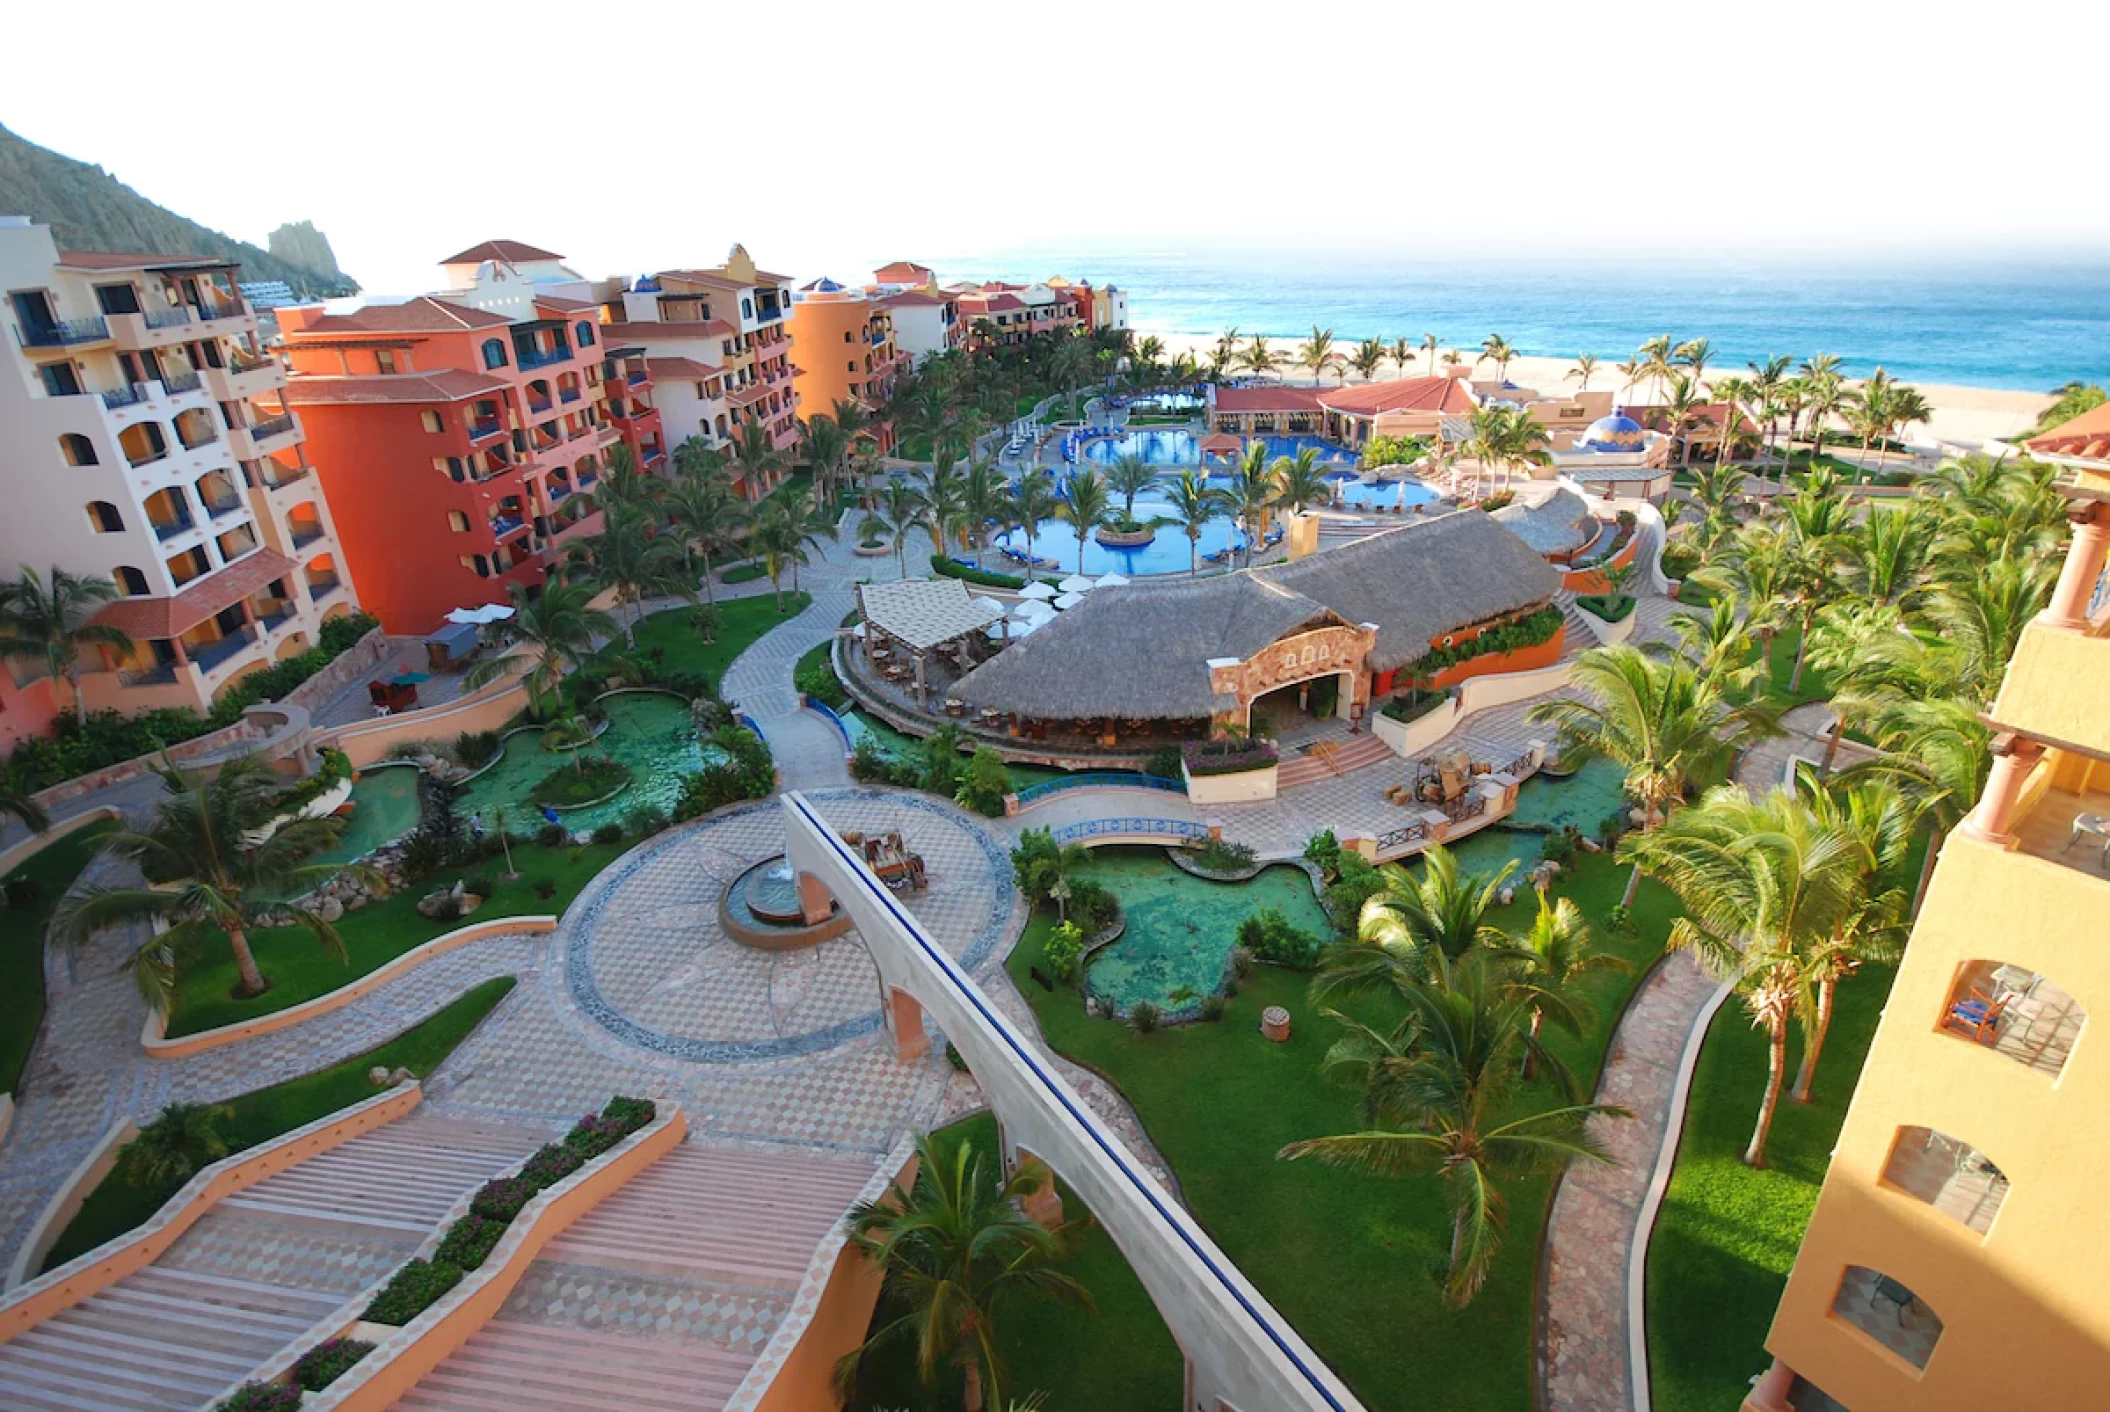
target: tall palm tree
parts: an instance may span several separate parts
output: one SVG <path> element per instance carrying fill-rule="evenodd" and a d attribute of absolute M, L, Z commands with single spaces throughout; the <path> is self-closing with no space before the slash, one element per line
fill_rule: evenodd
<path fill-rule="evenodd" d="M 1277 503 L 1289 508 L 1301 516 L 1310 504 L 1327 498 L 1328 486 L 1318 461 L 1318 449 L 1307 446 L 1294 455 L 1277 458 L 1270 469 L 1277 486 Z"/>
<path fill-rule="evenodd" d="M 1930 696 L 1889 702 L 1876 714 L 1874 736 L 1882 752 L 1866 764 L 1840 773 L 1843 780 L 1869 774 L 1886 780 L 1902 791 L 1932 828 L 1914 890 L 1911 911 L 1915 916 L 1923 902 L 1944 837 L 1975 806 L 1991 766 L 1993 737 L 1976 703 L 1956 696 Z"/>
<path fill-rule="evenodd" d="M 1517 867 L 1513 859 L 1494 874 L 1463 873 L 1455 854 L 1438 844 L 1425 851 L 1419 876 L 1397 863 L 1381 868 L 1385 888 L 1366 899 L 1357 918 L 1355 938 L 1324 947 L 1311 989 L 1315 998 L 1387 987 L 1403 994 L 1430 976 L 1435 952 L 1455 960 L 1476 946 L 1500 949 L 1509 940 L 1490 919 L 1499 902 L 1499 893 Z"/>
<path fill-rule="evenodd" d="M 1737 374 L 1730 374 L 1716 379 L 1710 394 L 1715 401 L 1723 404 L 1721 440 L 1718 444 L 1717 464 L 1728 465 L 1734 461 L 1736 432 L 1742 418 L 1747 417 L 1751 410 L 1760 406 L 1758 391 L 1749 379 Z"/>
<path fill-rule="evenodd" d="M 1429 376 L 1435 376 L 1436 361 L 1439 348 L 1439 337 L 1433 333 L 1425 333 L 1422 339 L 1421 346 L 1428 359 Z"/>
<path fill-rule="evenodd" d="M 1716 680 L 1704 678 L 1682 659 L 1656 659 L 1633 646 L 1623 645 L 1586 650 L 1573 664 L 1574 681 L 1584 695 L 1545 700 L 1527 708 L 1526 719 L 1560 727 L 1563 758 L 1607 758 L 1625 770 L 1625 787 L 1642 809 L 1644 834 L 1664 822 L 1689 786 L 1723 772 L 1738 750 L 1775 730 L 1771 708 L 1758 702 L 1731 703 Z M 1628 879 L 1621 904 L 1631 908 L 1643 868 L 1637 862 Z"/>
<path fill-rule="evenodd" d="M 847 462 L 850 443 L 840 424 L 830 416 L 815 413 L 800 424 L 802 449 L 814 473 L 814 481 L 818 499 L 831 502 L 839 488 L 842 473 Z"/>
<path fill-rule="evenodd" d="M 139 829 L 117 828 L 105 837 L 101 852 L 137 864 L 148 880 L 141 886 L 90 885 L 60 901 L 52 933 L 62 944 L 76 947 L 108 926 L 138 922 L 158 923 L 124 962 L 150 1003 L 165 1013 L 172 1000 L 181 964 L 217 933 L 224 934 L 235 958 L 240 996 L 257 996 L 269 988 L 249 945 L 249 933 L 268 916 L 289 916 L 341 962 L 346 956 L 335 927 L 298 899 L 348 870 L 346 865 L 307 861 L 337 842 L 345 825 L 335 817 L 281 819 L 284 781 L 254 756 L 238 756 L 221 765 L 215 776 L 183 771 L 166 760 L 154 770 L 165 788 L 148 823 Z"/>
<path fill-rule="evenodd" d="M 528 692 L 530 714 L 539 719 L 571 665 L 593 654 L 597 639 L 612 638 L 619 629 L 613 616 L 590 605 L 597 592 L 592 585 L 551 575 L 538 595 L 531 597 L 521 583 L 508 583 L 508 593 L 515 611 L 507 626 L 525 651 L 511 652 L 479 663 L 468 672 L 465 683 L 473 689 L 510 676 L 524 676 Z"/>
<path fill-rule="evenodd" d="M 812 519 L 810 500 L 802 490 L 799 494 L 771 496 L 758 508 L 750 541 L 751 547 L 760 558 L 772 587 L 776 612 L 784 612 L 782 575 L 787 566 L 796 574 L 797 567 L 809 562 L 806 550 L 809 545 L 817 546 L 822 530 Z"/>
<path fill-rule="evenodd" d="M 1315 384 L 1323 382 L 1323 375 L 1329 369 L 1338 366 L 1339 356 L 1334 347 L 1334 332 L 1329 329 L 1322 329 L 1314 324 L 1310 339 L 1300 347 L 1297 356 L 1298 364 L 1312 372 Z"/>
<path fill-rule="evenodd" d="M 1452 1235 L 1445 1299 L 1452 1307 L 1465 1307 L 1479 1290 L 1500 1247 L 1505 1204 L 1498 1185 L 1501 1178 L 1558 1168 L 1573 1158 L 1610 1163 L 1611 1157 L 1585 1125 L 1590 1118 L 1631 1116 L 1613 1105 L 1569 1104 L 1503 1120 L 1518 1085 L 1528 1034 L 1529 1000 L 1508 981 L 1497 958 L 1481 951 L 1455 963 L 1437 953 L 1431 978 L 1406 990 L 1408 1016 L 1396 1030 L 1386 1035 L 1329 1012 L 1349 1030 L 1349 1038 L 1328 1054 L 1329 1071 L 1360 1081 L 1365 1131 L 1292 1143 L 1277 1154 L 1286 1161 L 1312 1157 L 1326 1164 L 1388 1177 L 1432 1173 L 1443 1181 L 1451 1207 Z"/>
<path fill-rule="evenodd" d="M 1278 365 L 1278 361 L 1264 337 L 1256 334 L 1238 356 L 1239 363 L 1249 372 L 1257 375 L 1273 371 Z"/>
<path fill-rule="evenodd" d="M 1790 554 L 1784 535 L 1770 524 L 1755 522 L 1743 525 L 1695 577 L 1701 584 L 1732 592 L 1744 607 L 1746 625 L 1760 643 L 1764 675 L 1770 680 L 1773 672 L 1773 645 L 1787 615 L 1792 588 Z"/>
<path fill-rule="evenodd" d="M 749 498 L 759 500 L 773 485 L 772 477 L 782 468 L 783 457 L 775 447 L 768 429 L 759 419 L 751 418 L 739 426 L 734 436 L 730 456 L 730 465 L 750 490 Z"/>
<path fill-rule="evenodd" d="M 723 452 L 704 441 L 701 436 L 691 435 L 675 446 L 671 459 L 675 482 L 718 479 L 723 479 L 725 472 L 725 458 Z"/>
<path fill-rule="evenodd" d="M 1220 379 L 1225 371 L 1237 363 L 1240 357 L 1238 338 L 1240 333 L 1235 326 L 1218 336 L 1212 348 L 1209 359 L 1213 379 Z"/>
<path fill-rule="evenodd" d="M 970 464 L 960 486 L 960 503 L 963 519 L 977 567 L 981 567 L 983 553 L 989 538 L 990 526 L 1001 521 L 1004 515 L 1008 483 L 1005 475 L 986 459 L 975 459 Z"/>
<path fill-rule="evenodd" d="M 1840 540 L 1841 559 L 1854 587 L 1874 603 L 1900 607 L 1916 602 L 1926 584 L 1930 558 L 1939 529 L 1939 512 L 1932 500 L 1914 500 L 1886 513 L 1871 513 L 1847 527 Z"/>
<path fill-rule="evenodd" d="M 1501 334 L 1490 334 L 1483 340 L 1481 357 L 1474 362 L 1491 361 L 1495 364 L 1498 381 L 1507 382 L 1506 371 L 1509 363 L 1516 354 L 1512 346 Z"/>
<path fill-rule="evenodd" d="M 1581 1033 L 1593 1010 L 1579 991 L 1582 980 L 1596 972 L 1630 972 L 1631 964 L 1623 958 L 1594 950 L 1592 933 L 1578 906 L 1568 897 L 1553 899 L 1547 889 L 1538 889 L 1538 910 L 1530 927 L 1510 944 L 1520 963 L 1520 981 L 1528 988 L 1531 1004 L 1525 1077 L 1531 1077 L 1532 1061 L 1543 1023 L 1549 1016 L 1557 1027 L 1572 1035 Z"/>
<path fill-rule="evenodd" d="M 1065 1233 L 1042 1227 L 1021 1206 L 1053 1178 L 1044 1164 L 1024 1163 L 1008 1180 L 967 1142 L 945 1151 L 926 1134 L 916 1138 L 916 1176 L 906 1190 L 896 1180 L 877 1201 L 859 1202 L 846 1216 L 849 1240 L 881 1270 L 891 1307 L 904 1311 L 880 1326 L 836 1365 L 837 1391 L 850 1393 L 865 1356 L 901 1343 L 914 1346 L 919 1379 L 933 1387 L 948 1367 L 964 1379 L 960 1405 L 968 1412 L 980 1412 L 986 1401 L 1002 1407 L 1005 1364 L 1000 1351 L 1000 1317 L 1021 1295 L 1043 1295 L 1092 1309 L 1091 1294 L 1073 1277 L 1051 1266 L 1065 1251 Z"/>
<path fill-rule="evenodd" d="M 1852 509 L 1838 489 L 1836 475 L 1821 467 L 1811 473 L 1800 492 L 1788 501 L 1779 539 L 1783 551 L 1781 585 L 1785 591 L 1784 606 L 1800 627 L 1794 664 L 1787 690 L 1792 694 L 1800 691 L 1812 627 L 1819 613 L 1840 594 L 1837 569 L 1844 552 L 1846 534 L 1852 518 Z"/>
<path fill-rule="evenodd" d="M 1267 527 L 1268 511 L 1277 503 L 1278 489 L 1275 470 L 1268 462 L 1266 443 L 1257 440 L 1247 443 L 1225 489 L 1246 535 L 1246 559 L 1249 566 Z"/>
<path fill-rule="evenodd" d="M 1733 983 L 1754 1023 L 1768 1035 L 1768 1076 L 1753 1134 L 1743 1157 L 1748 1166 L 1764 1167 L 1767 1140 L 1785 1079 L 1787 1032 L 1792 1020 L 1814 1023 L 1821 950 L 1849 912 L 1862 854 L 1838 829 L 1826 827 L 1791 791 L 1780 787 L 1755 800 L 1738 784 L 1718 786 L 1655 833 L 1629 837 L 1622 851 L 1672 887 L 1684 909 L 1673 922 L 1668 944 L 1695 953 L 1714 974 Z"/>
<path fill-rule="evenodd" d="M 1621 385 L 1623 397 L 1630 396 L 1646 374 L 1646 365 L 1638 356 L 1633 359 L 1615 364 L 1613 369 L 1621 375 Z"/>
<path fill-rule="evenodd" d="M 1522 408 L 1499 402 L 1489 402 L 1475 408 L 1471 418 L 1471 432 L 1459 450 L 1483 467 L 1499 470 L 1506 488 L 1513 468 L 1551 465 L 1550 442 L 1546 428 Z"/>
<path fill-rule="evenodd" d="M 1192 468 L 1183 468 L 1168 486 L 1167 497 L 1177 523 L 1190 542 L 1190 575 L 1199 576 L 1198 542 L 1207 525 L 1232 507 L 1228 495 L 1223 490 L 1209 485 L 1206 477 Z"/>
<path fill-rule="evenodd" d="M 1644 648 L 1657 656 L 1675 652 L 1692 666 L 1701 678 L 1717 685 L 1727 696 L 1741 697 L 1750 691 L 1757 672 L 1757 646 L 1733 596 L 1718 596 L 1703 610 L 1688 610 L 1672 615 L 1667 624 L 1674 642 L 1649 644 Z"/>
<path fill-rule="evenodd" d="M 1791 359 L 1784 355 L 1774 355 L 1762 362 L 1746 362 L 1751 375 L 1746 381 L 1763 416 L 1765 449 L 1769 456 L 1776 450 L 1775 435 L 1778 417 L 1783 409 L 1782 393 L 1790 381 Z"/>
<path fill-rule="evenodd" d="M 1661 409 L 1668 431 L 1678 441 L 1680 469 L 1690 465 L 1691 449 L 1688 434 L 1706 420 L 1700 413 L 1706 399 L 1691 379 L 1675 373 L 1667 373 L 1668 392 Z M 1727 441 L 1725 425 L 1723 443 Z"/>
<path fill-rule="evenodd" d="M 651 514 L 639 504 L 619 503 L 605 511 L 602 532 L 570 545 L 567 561 L 586 572 L 600 589 L 613 592 L 625 641 L 635 647 L 635 625 L 644 599 L 661 594 L 683 595 L 693 602 L 694 594 L 683 564 L 684 553 L 674 536 L 652 534 Z"/>
<path fill-rule="evenodd" d="M 1578 356 L 1576 366 L 1570 369 L 1567 376 L 1573 378 L 1580 378 L 1579 392 L 1587 392 L 1591 381 L 1597 369 L 1598 359 L 1594 354 L 1584 353 Z"/>
<path fill-rule="evenodd" d="M 1705 372 L 1711 357 L 1711 342 L 1702 337 L 1681 342 L 1674 351 L 1673 358 L 1689 370 L 1689 379 L 1696 388 L 1705 387 Z"/>
<path fill-rule="evenodd" d="M 1636 382 L 1651 381 L 1666 382 L 1674 369 L 1675 357 L 1672 337 L 1666 334 L 1653 337 L 1640 345 L 1633 360 L 1637 369 Z"/>
<path fill-rule="evenodd" d="M 1404 378 L 1419 357 L 1418 347 L 1408 338 L 1401 336 L 1391 344 L 1388 355 L 1400 375 Z"/>
<path fill-rule="evenodd" d="M 679 446 L 676 451 L 677 475 L 662 498 L 662 507 L 683 549 L 685 570 L 691 553 L 702 560 L 701 580 L 708 603 L 715 604 L 713 559 L 721 553 L 729 552 L 749 523 L 749 505 L 736 494 L 722 475 L 682 474 Z"/>
<path fill-rule="evenodd" d="M 1116 459 L 1105 474 L 1108 489 L 1122 498 L 1122 520 L 1134 521 L 1134 502 L 1137 495 L 1152 488 L 1157 478 L 1157 470 L 1139 456 L 1123 455 Z"/>
<path fill-rule="evenodd" d="M 861 536 L 885 535 L 892 538 L 897 557 L 898 578 L 906 578 L 905 558 L 906 542 L 909 532 L 924 521 L 926 502 L 922 491 L 911 482 L 897 477 L 888 481 L 875 507 L 863 517 L 858 528 Z"/>
<path fill-rule="evenodd" d="M 20 579 L 0 584 L 0 658 L 39 661 L 53 681 L 64 681 L 77 713 L 83 714 L 76 661 L 79 652 L 91 647 L 104 647 L 121 654 L 133 650 L 132 638 L 116 627 L 91 621 L 100 608 L 120 596 L 116 584 L 104 577 L 73 574 L 54 566 L 47 579 L 23 564 Z"/>
<path fill-rule="evenodd" d="M 1373 380 L 1388 356 L 1386 346 L 1381 339 L 1371 338 L 1360 342 L 1349 359 L 1349 363 L 1365 381 Z"/>
<path fill-rule="evenodd" d="M 949 450 L 940 450 L 921 476 L 924 517 L 923 522 L 935 552 L 945 553 L 957 532 L 965 526 L 965 518 L 963 474 L 959 471 Z"/>
<path fill-rule="evenodd" d="M 1078 416 L 1078 389 L 1089 378 L 1094 368 L 1094 359 L 1090 339 L 1072 334 L 1057 342 L 1049 359 L 1050 370 L 1058 385 L 1064 390 L 1070 419 L 1074 421 Z M 1147 364 L 1147 359 L 1139 351 L 1139 363 Z"/>
<path fill-rule="evenodd" d="M 1092 531 L 1110 520 L 1111 494 L 1106 478 L 1093 468 L 1082 467 L 1072 471 L 1068 479 L 1067 494 L 1057 509 L 1057 516 L 1071 525 L 1078 547 L 1078 574 L 1083 575 L 1084 552 Z"/>
<path fill-rule="evenodd" d="M 1802 379 L 1805 390 L 1803 404 L 1811 446 L 1809 457 L 1812 466 L 1822 451 L 1826 421 L 1847 406 L 1848 394 L 1841 371 L 1842 361 L 1837 355 L 1820 354 L 1804 361 L 1802 368 Z"/>
<path fill-rule="evenodd" d="M 1056 517 L 1062 502 L 1050 477 L 1042 470 L 1028 468 L 1010 488 L 1006 506 L 1006 519 L 1020 528 L 1026 541 L 1026 551 L 1030 556 L 1040 525 Z"/>

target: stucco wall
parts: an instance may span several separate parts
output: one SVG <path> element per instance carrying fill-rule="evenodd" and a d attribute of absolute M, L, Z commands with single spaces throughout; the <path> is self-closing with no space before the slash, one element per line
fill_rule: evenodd
<path fill-rule="evenodd" d="M 1279 766 L 1269 766 L 1263 769 L 1224 774 L 1205 774 L 1198 777 L 1188 774 L 1183 762 L 1182 769 L 1189 800 L 1198 804 L 1244 803 L 1276 798 Z"/>

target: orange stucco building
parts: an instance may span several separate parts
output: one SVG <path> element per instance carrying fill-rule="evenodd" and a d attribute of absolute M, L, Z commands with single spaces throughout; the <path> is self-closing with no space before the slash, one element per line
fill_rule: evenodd
<path fill-rule="evenodd" d="M 872 413 L 882 410 L 907 359 L 894 343 L 892 312 L 886 299 L 861 288 L 845 286 L 825 277 L 805 285 L 794 295 L 789 322 L 793 357 L 801 375 L 799 396 L 808 414 L 827 414 L 838 402 L 855 401 Z M 892 452 L 895 437 L 891 423 L 880 422 L 875 428 L 881 454 Z"/>

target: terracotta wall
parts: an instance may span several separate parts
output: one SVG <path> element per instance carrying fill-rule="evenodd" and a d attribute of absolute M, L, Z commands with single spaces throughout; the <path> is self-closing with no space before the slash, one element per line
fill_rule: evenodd
<path fill-rule="evenodd" d="M 1503 653 L 1486 654 L 1454 665 L 1437 673 L 1426 685 L 1436 688 L 1446 687 L 1476 677 L 1494 674 L 1535 670 L 1549 666 L 1558 661 L 1564 649 L 1567 628 L 1565 622 L 1552 638 L 1536 646 Z"/>

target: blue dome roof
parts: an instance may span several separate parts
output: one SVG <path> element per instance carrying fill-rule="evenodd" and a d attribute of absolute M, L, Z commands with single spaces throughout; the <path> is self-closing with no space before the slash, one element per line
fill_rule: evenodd
<path fill-rule="evenodd" d="M 660 287 L 656 279 L 648 276 L 639 279 L 633 286 L 633 292 L 645 293 L 658 292 Z"/>
<path fill-rule="evenodd" d="M 829 277 L 822 277 L 807 287 L 815 292 L 826 293 L 842 292 L 843 286 Z"/>
<path fill-rule="evenodd" d="M 1638 452 L 1645 448 L 1645 430 L 1639 423 L 1623 415 L 1614 414 L 1603 417 L 1592 423 L 1578 443 L 1578 449 L 1593 452 Z"/>

